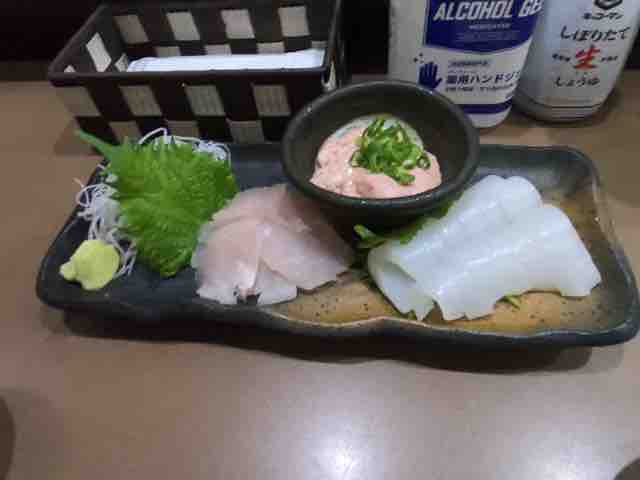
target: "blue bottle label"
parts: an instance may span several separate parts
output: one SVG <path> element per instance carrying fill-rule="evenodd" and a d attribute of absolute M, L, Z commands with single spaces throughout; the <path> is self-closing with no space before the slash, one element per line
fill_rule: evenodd
<path fill-rule="evenodd" d="M 414 81 L 445 95 L 473 116 L 499 116 L 509 110 L 525 62 L 538 16 L 544 5 L 544 0 L 391 0 L 389 71 L 392 78 Z"/>
<path fill-rule="evenodd" d="M 482 0 L 470 1 L 448 0 L 430 0 L 427 4 L 423 41 L 423 45 L 439 46 L 464 51 L 480 53 L 489 53 L 513 48 L 526 42 L 530 39 L 539 13 L 543 4 L 543 0 Z"/>

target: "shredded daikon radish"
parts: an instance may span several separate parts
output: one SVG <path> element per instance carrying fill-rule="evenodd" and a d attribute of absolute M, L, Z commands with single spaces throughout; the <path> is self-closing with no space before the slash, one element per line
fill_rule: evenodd
<path fill-rule="evenodd" d="M 171 136 L 166 128 L 159 128 L 148 133 L 140 139 L 139 143 L 143 144 L 150 139 L 156 137 L 154 141 L 162 140 L 165 144 L 173 141 L 177 143 L 191 143 L 195 151 L 203 152 L 212 154 L 222 160 L 230 161 L 230 151 L 227 145 L 210 141 L 203 140 L 195 137 L 177 136 Z M 159 133 L 163 135 L 161 137 L 157 137 Z"/>
<path fill-rule="evenodd" d="M 78 213 L 79 217 L 89 222 L 89 226 L 87 238 L 91 240 L 97 239 L 113 246 L 118 251 L 120 258 L 120 267 L 113 278 L 130 274 L 136 259 L 136 253 L 135 244 L 127 238 L 125 234 L 121 232 L 119 223 L 120 219 L 118 203 L 110 197 L 116 191 L 105 183 L 100 183 L 86 186 L 80 181 L 76 179 L 81 188 L 76 197 L 76 203 L 82 208 Z"/>
<path fill-rule="evenodd" d="M 115 189 L 108 184 L 113 178 L 106 177 L 102 182 L 86 186 L 79 179 L 74 180 L 82 187 L 76 196 L 76 202 L 80 209 L 77 216 L 90 223 L 87 238 L 91 240 L 100 240 L 113 246 L 118 251 L 120 258 L 120 267 L 113 278 L 130 274 L 134 266 L 137 254 L 135 244 L 121 229 L 121 221 L 118 202 L 112 199 Z M 171 136 L 166 128 L 160 128 L 148 133 L 139 140 L 140 145 L 159 134 L 163 135 L 152 141 L 162 140 L 165 144 L 171 142 L 192 144 L 194 150 L 211 154 L 222 160 L 230 161 L 230 151 L 226 145 L 191 137 Z M 105 169 L 101 164 L 100 169 Z"/>

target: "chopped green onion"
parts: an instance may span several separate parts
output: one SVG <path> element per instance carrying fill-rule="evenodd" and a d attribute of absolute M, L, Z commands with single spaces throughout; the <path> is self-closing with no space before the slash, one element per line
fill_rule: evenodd
<path fill-rule="evenodd" d="M 521 301 L 517 296 L 511 295 L 506 295 L 506 296 L 502 298 L 502 300 L 511 305 L 517 309 L 520 309 L 522 305 Z"/>
<path fill-rule="evenodd" d="M 369 125 L 360 138 L 355 141 L 359 147 L 350 160 L 351 166 L 364 168 L 373 173 L 384 173 L 403 185 L 411 185 L 415 180 L 415 176 L 409 172 L 415 168 L 429 169 L 431 164 L 429 156 L 420 146 L 413 142 L 404 127 L 398 122 L 385 127 L 386 117 L 378 117 Z"/>
<path fill-rule="evenodd" d="M 453 199 L 452 201 L 445 202 L 434 209 L 405 226 L 383 232 L 376 233 L 363 225 L 359 224 L 354 226 L 354 230 L 360 240 L 356 247 L 360 250 L 369 250 L 377 247 L 388 241 L 396 240 L 405 245 L 412 241 L 419 231 L 427 225 L 444 217 L 448 212 L 454 203 Z"/>

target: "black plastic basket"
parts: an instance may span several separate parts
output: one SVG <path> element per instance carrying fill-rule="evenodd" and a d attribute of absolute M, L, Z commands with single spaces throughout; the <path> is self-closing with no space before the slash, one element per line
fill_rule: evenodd
<path fill-rule="evenodd" d="M 239 143 L 259 143 L 281 140 L 288 121 L 301 107 L 321 94 L 343 84 L 346 76 L 341 30 L 341 0 L 226 0 L 214 2 L 100 6 L 54 60 L 49 69 L 48 78 L 81 128 L 113 143 L 127 137 L 134 139 L 155 128 L 166 127 L 174 134 Z M 129 60 L 152 56 L 201 55 L 209 53 L 266 53 L 296 51 L 314 47 L 325 48 L 323 66 L 308 69 L 268 70 L 146 72 L 126 72 Z"/>

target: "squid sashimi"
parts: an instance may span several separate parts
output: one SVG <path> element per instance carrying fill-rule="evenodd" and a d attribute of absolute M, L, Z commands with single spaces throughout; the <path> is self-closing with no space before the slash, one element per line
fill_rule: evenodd
<path fill-rule="evenodd" d="M 251 296 L 258 296 L 258 304 L 272 304 L 296 298 L 298 288 L 310 290 L 332 281 L 349 268 L 354 258 L 352 250 L 333 229 L 315 205 L 291 191 L 284 184 L 271 187 L 250 189 L 239 194 L 202 229 L 197 250 L 192 259 L 192 264 L 198 271 L 199 295 L 227 304 L 234 304 Z"/>
<path fill-rule="evenodd" d="M 421 299 L 413 294 L 408 296 L 404 290 L 408 289 L 412 292 L 419 291 L 416 281 L 429 274 L 437 265 L 445 261 L 455 248 L 475 241 L 478 233 L 487 230 L 494 230 L 514 219 L 519 212 L 541 204 L 540 194 L 530 182 L 520 177 L 513 177 L 506 179 L 491 174 L 467 189 L 444 218 L 425 226 L 410 243 L 404 245 L 397 241 L 387 243 L 371 252 L 368 258 L 368 268 L 372 276 L 380 288 L 399 311 L 403 313 L 414 311 L 418 318 L 424 318 L 433 305 L 432 299 Z M 417 314 L 421 311 L 425 311 L 423 316 Z M 406 283 L 409 287 L 403 287 Z"/>
<path fill-rule="evenodd" d="M 467 244 L 475 241 L 475 236 L 480 232 L 498 229 L 514 219 L 520 212 L 541 204 L 541 196 L 530 182 L 520 177 L 512 177 L 506 180 L 494 175 L 486 177 L 466 191 L 454 205 L 446 216 L 438 221 L 428 225 L 420 231 L 414 240 L 406 245 L 395 245 L 391 252 L 391 261 L 396 264 L 417 280 L 428 274 L 432 266 L 444 261 L 450 253 L 454 245 Z"/>
<path fill-rule="evenodd" d="M 418 319 L 423 319 L 430 312 L 434 305 L 433 299 L 421 291 L 416 281 L 399 267 L 388 260 L 389 244 L 369 252 L 368 265 L 369 272 L 380 289 L 401 313 L 408 314 L 413 311 Z"/>
<path fill-rule="evenodd" d="M 525 215 L 500 230 L 482 233 L 478 240 L 457 251 L 444 262 L 435 268 L 419 282 L 421 290 L 438 303 L 447 321 L 464 316 L 471 319 L 492 313 L 496 302 L 506 295 L 517 295 L 532 290 L 544 290 L 557 291 L 565 296 L 578 297 L 587 296 L 600 281 L 601 277 L 592 259 L 567 216 L 557 206 L 543 205 L 526 211 Z"/>
<path fill-rule="evenodd" d="M 502 178 L 489 175 L 465 192 L 444 218 L 426 225 L 406 246 L 397 241 L 389 242 L 371 251 L 368 257 L 368 268 L 377 285 L 401 313 L 414 312 L 419 319 L 425 318 L 434 303 L 438 303 L 447 321 L 465 316 L 473 318 L 491 313 L 496 302 L 506 295 L 517 295 L 529 290 L 556 290 L 567 296 L 586 296 L 601 280 L 600 274 L 570 221 L 564 213 L 555 207 L 543 204 L 539 193 L 531 183 L 521 177 Z"/>

